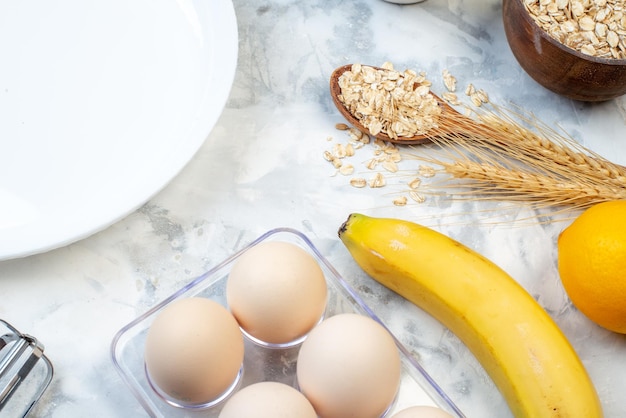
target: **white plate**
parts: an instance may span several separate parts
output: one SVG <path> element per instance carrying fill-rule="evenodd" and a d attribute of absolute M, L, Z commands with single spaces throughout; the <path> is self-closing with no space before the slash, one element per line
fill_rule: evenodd
<path fill-rule="evenodd" d="M 143 204 L 179 173 L 203 143 L 219 117 L 228 97 L 236 69 L 238 41 L 236 18 L 231 0 L 58 0 L 0 1 L 0 259 L 20 257 L 62 246 L 87 236 L 108 226 Z"/>

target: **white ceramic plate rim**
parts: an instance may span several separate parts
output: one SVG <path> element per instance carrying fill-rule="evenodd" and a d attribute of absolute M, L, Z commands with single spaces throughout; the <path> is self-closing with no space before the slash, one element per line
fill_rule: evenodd
<path fill-rule="evenodd" d="M 0 68 L 0 116 L 0 158 L 0 260 L 22 257 L 64 246 L 106 228 L 138 208 L 170 182 L 196 154 L 217 122 L 229 96 L 237 64 L 238 40 L 236 16 L 231 0 L 198 1 L 194 0 L 113 0 L 105 2 L 84 2 L 80 0 L 37 1 L 26 3 L 0 2 L 0 53 L 9 59 Z"/>

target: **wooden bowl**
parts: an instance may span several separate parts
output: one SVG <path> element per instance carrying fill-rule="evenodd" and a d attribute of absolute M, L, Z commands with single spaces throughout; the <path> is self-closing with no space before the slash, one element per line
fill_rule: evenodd
<path fill-rule="evenodd" d="M 512 52 L 521 66 L 533 79 L 546 88 L 558 94 L 572 99 L 589 102 L 610 100 L 626 93 L 626 60 L 592 57 L 567 47 L 547 34 L 532 18 L 521 0 L 503 0 L 503 20 L 506 37 Z"/>

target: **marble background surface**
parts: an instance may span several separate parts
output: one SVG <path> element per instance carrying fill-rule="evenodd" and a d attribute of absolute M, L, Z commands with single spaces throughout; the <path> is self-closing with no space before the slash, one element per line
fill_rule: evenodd
<path fill-rule="evenodd" d="M 344 137 L 333 126 L 342 120 L 328 96 L 328 78 L 333 68 L 353 61 L 377 65 L 389 60 L 399 67 L 427 71 L 435 92 L 444 92 L 440 74 L 446 67 L 458 78 L 460 87 L 472 83 L 488 92 L 492 102 L 502 105 L 513 104 L 541 116 L 542 121 L 561 128 L 593 150 L 626 165 L 626 98 L 599 104 L 585 104 L 561 98 L 540 87 L 523 72 L 508 49 L 502 26 L 500 2 L 493 0 L 434 0 L 402 6 L 375 0 L 233 0 L 239 27 L 239 61 L 231 95 L 218 123 L 194 159 L 170 184 L 142 207 L 105 230 L 66 247 L 30 257 L 0 262 L 0 316 L 43 342 L 56 370 L 54 381 L 32 415 L 39 417 L 125 417 L 146 415 L 114 370 L 109 353 L 110 340 L 121 327 L 204 271 L 266 231 L 279 226 L 293 227 L 308 235 L 335 266 L 413 352 L 436 381 L 468 417 L 510 417 L 506 404 L 479 364 L 455 337 L 426 315 L 374 283 L 359 270 L 336 237 L 337 230 L 350 212 L 394 216 L 424 222 L 481 252 L 496 262 L 527 288 L 557 321 L 579 354 L 599 392 L 607 418 L 625 415 L 623 370 L 626 366 L 626 339 L 594 326 L 572 307 L 560 285 L 556 268 L 556 236 L 568 223 L 541 224 L 480 222 L 482 206 L 439 198 L 401 208 L 392 206 L 393 186 L 383 189 L 353 189 L 322 157 L 322 153 Z M 519 207 L 507 215 L 509 220 L 522 219 L 533 212 Z M 403 162 L 402 170 L 416 170 L 414 163 Z M 447 216 L 464 213 L 457 222 Z"/>

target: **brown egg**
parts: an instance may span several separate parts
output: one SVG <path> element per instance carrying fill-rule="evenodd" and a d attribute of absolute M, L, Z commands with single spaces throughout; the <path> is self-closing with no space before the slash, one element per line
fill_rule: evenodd
<path fill-rule="evenodd" d="M 453 418 L 453 416 L 441 409 L 436 407 L 430 406 L 414 406 L 402 410 L 391 416 L 391 418 Z"/>
<path fill-rule="evenodd" d="M 245 418 L 249 417 L 260 418 L 275 418 L 286 417 L 309 418 L 317 418 L 315 411 L 310 403 L 302 393 L 292 387 L 282 383 L 267 381 L 253 384 L 244 388 L 232 396 L 226 403 L 220 413 L 219 418 Z"/>
<path fill-rule="evenodd" d="M 172 398 L 186 404 L 202 404 L 215 400 L 223 394 L 236 382 L 243 362 L 244 350 L 243 336 L 235 319 L 226 308 L 214 301 L 199 297 L 178 299 L 169 305 L 158 314 L 148 331 L 145 346 L 145 363 L 149 378 L 158 391 L 167 397 Z"/>
<path fill-rule="evenodd" d="M 265 343 L 276 344 L 286 344 L 302 338 L 321 320 L 326 306 L 327 288 L 323 271 L 314 257 L 297 245 L 280 241 L 268 241 L 260 244 L 244 253 L 232 267 L 227 284 L 227 298 L 228 306 L 243 330 L 252 337 Z"/>
<path fill-rule="evenodd" d="M 297 369 L 297 379 L 300 389 L 309 400 L 321 418 L 340 418 L 350 416 L 362 418 L 379 418 L 387 410 L 394 400 L 400 385 L 401 363 L 399 351 L 394 340 L 384 327 L 369 317 L 356 314 L 339 314 L 325 320 L 311 332 L 302 345 L 298 358 Z"/>

